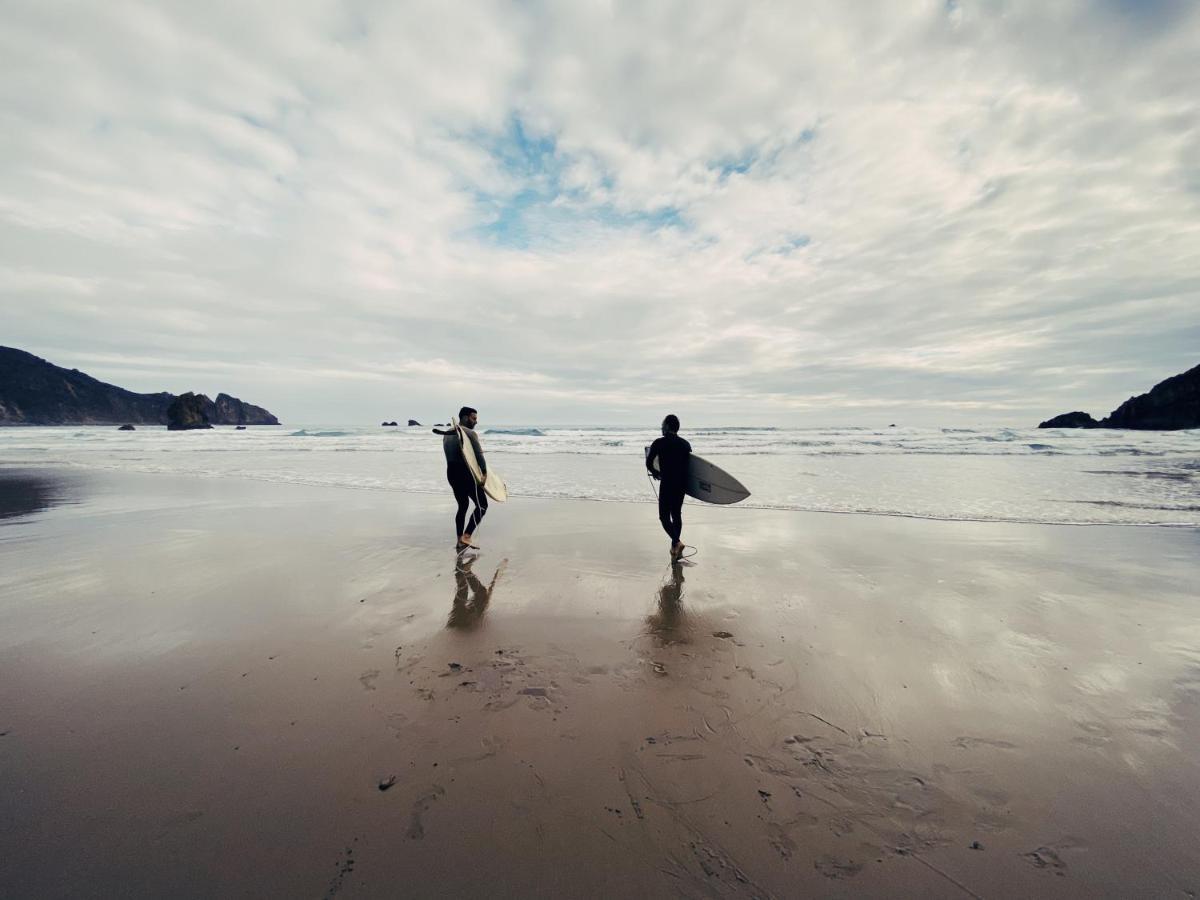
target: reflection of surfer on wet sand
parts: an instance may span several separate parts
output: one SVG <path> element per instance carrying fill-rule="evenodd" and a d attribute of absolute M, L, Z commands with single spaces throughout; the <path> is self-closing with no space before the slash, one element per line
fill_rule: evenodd
<path fill-rule="evenodd" d="M 446 628 L 468 630 L 478 627 L 490 601 L 492 593 L 508 561 L 503 559 L 493 574 L 489 584 L 485 587 L 482 582 L 472 571 L 472 566 L 475 560 L 471 558 L 456 563 L 454 574 L 456 589 L 451 611 L 448 618 Z"/>
<path fill-rule="evenodd" d="M 650 633 L 662 644 L 670 644 L 681 640 L 684 615 L 681 603 L 684 583 L 683 564 L 676 560 L 671 566 L 671 579 L 659 589 L 657 611 L 646 618 Z"/>

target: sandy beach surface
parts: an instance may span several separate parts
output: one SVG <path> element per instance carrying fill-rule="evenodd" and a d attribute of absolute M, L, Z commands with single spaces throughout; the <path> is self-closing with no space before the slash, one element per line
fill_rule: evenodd
<path fill-rule="evenodd" d="M 516 499 L 494 507 L 478 537 L 484 552 L 466 566 L 455 563 L 449 496 L 184 477 L 10 468 L 0 471 L 0 888 L 7 897 L 152 896 L 1194 897 L 1200 885 L 1200 529 L 981 523 L 687 506 L 684 539 L 700 548 L 691 565 L 672 568 L 651 504 Z"/>

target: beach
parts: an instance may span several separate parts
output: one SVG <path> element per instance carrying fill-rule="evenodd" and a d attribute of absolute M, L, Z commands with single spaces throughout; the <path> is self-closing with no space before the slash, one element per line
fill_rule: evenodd
<path fill-rule="evenodd" d="M 699 549 L 691 564 L 673 568 L 651 504 L 517 497 L 493 508 L 478 535 L 478 559 L 455 561 L 450 496 L 70 468 L 0 468 L 0 790 L 5 798 L 0 881 L 6 896 L 1162 896 L 1200 892 L 1200 749 L 1200 629 L 1196 617 L 1200 530 L 1185 528 L 974 522 L 686 505 L 685 540 Z"/>

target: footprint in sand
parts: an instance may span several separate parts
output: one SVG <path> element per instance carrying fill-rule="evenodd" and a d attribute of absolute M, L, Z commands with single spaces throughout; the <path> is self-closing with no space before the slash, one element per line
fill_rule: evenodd
<path fill-rule="evenodd" d="M 438 785 L 434 785 L 432 790 L 418 799 L 413 803 L 409 828 L 406 835 L 411 839 L 418 840 L 423 838 L 425 834 L 422 817 L 431 807 L 436 800 L 445 794 L 445 789 Z"/>
<path fill-rule="evenodd" d="M 797 849 L 797 845 L 782 826 L 776 823 L 768 823 L 768 829 L 769 843 L 784 860 L 790 859 Z"/>
<path fill-rule="evenodd" d="M 854 832 L 855 828 L 854 824 L 850 819 L 842 817 L 833 817 L 828 821 L 827 826 L 831 833 L 836 836 L 841 837 Z"/>
<path fill-rule="evenodd" d="M 373 683 L 380 675 L 380 671 L 375 669 L 364 672 L 358 679 L 365 690 L 374 690 L 376 689 Z"/>
<path fill-rule="evenodd" d="M 842 859 L 829 855 L 825 855 L 814 861 L 814 868 L 827 878 L 838 879 L 852 877 L 861 872 L 863 865 L 849 859 Z"/>
<path fill-rule="evenodd" d="M 1055 850 L 1043 846 L 1021 855 L 1025 860 L 1037 868 L 1054 871 L 1055 875 L 1065 876 L 1067 867 Z"/>

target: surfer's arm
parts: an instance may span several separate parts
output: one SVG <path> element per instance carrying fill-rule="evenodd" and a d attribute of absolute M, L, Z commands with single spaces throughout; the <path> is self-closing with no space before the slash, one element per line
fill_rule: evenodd
<path fill-rule="evenodd" d="M 482 452 L 481 444 L 476 434 L 473 430 L 467 429 L 466 433 L 471 443 L 482 475 L 486 476 L 487 472 L 487 466 L 483 451 Z"/>
<path fill-rule="evenodd" d="M 657 479 L 660 477 L 658 472 L 654 470 L 653 463 L 658 456 L 660 449 L 660 443 L 661 439 L 656 439 L 652 444 L 646 456 L 646 467 L 647 471 L 653 478 Z"/>

